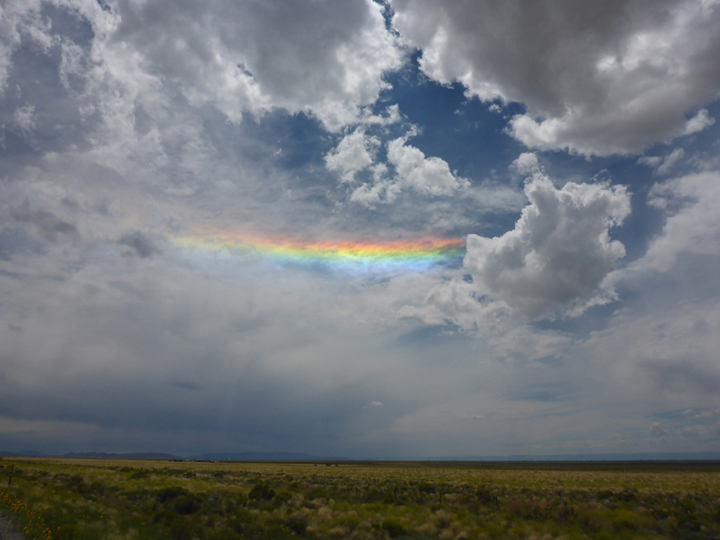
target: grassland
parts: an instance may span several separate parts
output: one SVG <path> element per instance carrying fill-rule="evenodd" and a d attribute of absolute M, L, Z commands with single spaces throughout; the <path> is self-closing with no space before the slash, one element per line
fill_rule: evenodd
<path fill-rule="evenodd" d="M 232 540 L 259 538 L 273 540 L 296 539 L 408 539 L 471 540 L 488 538 L 547 539 L 600 539 L 631 538 L 720 539 L 720 463 L 647 463 L 643 464 L 593 463 L 516 463 L 512 464 L 444 463 L 340 463 L 335 466 L 309 463 L 189 463 L 183 462 L 37 459 L 17 459 L 0 461 L 0 510 L 33 540 L 113 539 Z M 6 487 L 11 465 L 15 465 L 12 486 Z"/>

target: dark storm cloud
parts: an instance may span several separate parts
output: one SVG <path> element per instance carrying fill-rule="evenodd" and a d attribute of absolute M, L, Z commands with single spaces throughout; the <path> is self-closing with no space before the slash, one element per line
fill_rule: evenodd
<path fill-rule="evenodd" d="M 141 258 L 148 258 L 161 251 L 149 237 L 141 231 L 136 231 L 124 233 L 118 241 L 118 244 L 127 246 L 131 248 L 133 253 L 134 254 Z"/>
<path fill-rule="evenodd" d="M 701 130 L 714 121 L 699 109 L 715 98 L 720 90 L 720 67 L 714 55 L 720 45 L 720 9 L 716 3 L 697 0 L 641 0 L 587 1 L 580 4 L 571 0 L 545 0 L 529 3 L 516 0 L 501 3 L 421 0 L 392 0 L 395 26 L 409 43 L 423 50 L 421 65 L 427 75 L 443 83 L 458 81 L 483 100 L 517 101 L 527 106 L 527 114 L 514 116 L 509 125 L 510 133 L 526 145 L 541 149 L 565 149 L 587 154 L 636 153 L 658 141 Z"/>
<path fill-rule="evenodd" d="M 65 7 L 56 7 L 50 4 L 43 4 L 37 18 L 46 23 L 45 33 L 35 32 L 32 24 L 18 23 L 17 43 L 7 46 L 8 67 L 0 100 L 0 157 L 3 161 L 6 175 L 14 167 L 30 163 L 48 151 L 59 152 L 72 148 L 88 148 L 88 133 L 99 120 L 85 94 L 85 75 L 91 67 L 89 56 L 93 31 L 88 21 L 76 12 Z"/>

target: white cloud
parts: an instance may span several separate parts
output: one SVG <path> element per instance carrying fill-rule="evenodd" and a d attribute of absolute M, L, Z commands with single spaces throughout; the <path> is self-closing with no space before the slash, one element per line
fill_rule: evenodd
<path fill-rule="evenodd" d="M 720 255 L 720 221 L 717 210 L 720 206 L 720 174 L 714 171 L 685 176 L 654 185 L 649 194 L 649 203 L 666 211 L 667 218 L 661 235 L 651 241 L 646 255 L 631 265 L 631 270 L 650 270 L 667 271 L 682 253 L 713 255 Z"/>
<path fill-rule="evenodd" d="M 617 260 L 626 254 L 621 242 L 609 240 L 609 229 L 622 223 L 630 212 L 630 199 L 625 187 L 600 184 L 577 184 L 570 182 L 560 189 L 555 188 L 548 177 L 537 174 L 526 186 L 525 193 L 530 201 L 513 230 L 492 239 L 474 235 L 468 235 L 464 268 L 469 271 L 475 280 L 478 293 L 506 302 L 510 307 L 532 316 L 547 314 L 580 300 L 587 301 L 595 295 L 600 284 Z"/>
<path fill-rule="evenodd" d="M 688 121 L 685 127 L 684 134 L 688 135 L 700 132 L 715 123 L 715 119 L 710 117 L 708 112 L 706 109 L 702 109 L 692 118 Z"/>
<path fill-rule="evenodd" d="M 520 156 L 513 161 L 510 168 L 513 169 L 523 176 L 530 176 L 537 172 L 541 172 L 541 168 L 538 161 L 537 155 L 534 153 L 525 152 L 520 154 Z"/>
<path fill-rule="evenodd" d="M 335 130 L 358 119 L 363 106 L 374 103 L 380 91 L 389 85 L 383 81 L 383 74 L 400 66 L 403 54 L 385 25 L 381 6 L 371 0 L 355 0 L 350 2 L 314 1 L 238 2 L 215 0 L 208 3 L 179 5 L 174 2 L 118 3 L 119 24 L 110 37 L 114 48 L 125 47 L 125 54 L 137 55 L 144 72 L 176 84 L 193 104 L 213 103 L 235 122 L 241 118 L 243 111 L 260 113 L 282 107 L 290 112 L 309 112 L 318 117 L 328 129 Z"/>
<path fill-rule="evenodd" d="M 618 241 L 609 239 L 609 229 L 621 224 L 630 213 L 630 196 L 624 186 L 610 186 L 606 184 L 578 184 L 570 182 L 558 190 L 545 175 L 537 173 L 526 185 L 525 193 L 529 200 L 513 230 L 493 239 L 468 234 L 463 269 L 473 277 L 473 283 L 453 281 L 439 285 L 428 294 L 425 306 L 401 310 L 399 316 L 419 318 L 430 324 L 437 324 L 446 319 L 465 328 L 472 328 L 509 314 L 535 319 L 550 316 L 558 312 L 576 317 L 588 307 L 608 302 L 615 298 L 614 292 L 600 286 L 617 261 L 625 255 L 624 246 Z"/>
<path fill-rule="evenodd" d="M 663 162 L 664 157 L 660 156 L 644 156 L 638 159 L 638 163 L 644 164 L 653 168 L 658 168 Z"/>
<path fill-rule="evenodd" d="M 344 137 L 337 146 L 325 156 L 326 167 L 330 170 L 338 172 L 341 178 L 341 182 L 350 183 L 354 181 L 356 173 L 368 167 L 373 164 L 373 159 L 376 149 L 380 142 L 377 137 L 366 136 L 362 129 L 356 129 L 354 132 Z"/>
<path fill-rule="evenodd" d="M 28 105 L 16 110 L 14 117 L 15 122 L 24 134 L 29 135 L 35 125 L 34 117 L 35 107 L 31 105 Z"/>
<path fill-rule="evenodd" d="M 373 401 L 363 407 L 363 409 L 380 408 L 384 406 L 382 402 L 378 401 Z"/>
<path fill-rule="evenodd" d="M 362 114 L 358 121 L 361 125 L 377 125 L 386 126 L 398 123 L 402 118 L 400 114 L 399 107 L 396 103 L 395 105 L 388 106 L 385 111 L 386 115 L 378 114 L 372 114 L 369 107 L 364 109 Z"/>
<path fill-rule="evenodd" d="M 683 158 L 685 153 L 682 148 L 676 148 L 668 155 L 664 159 L 662 165 L 658 166 L 657 172 L 660 174 L 668 174 L 673 167 Z"/>
<path fill-rule="evenodd" d="M 426 195 L 433 196 L 447 196 L 466 189 L 471 185 L 467 179 L 454 175 L 447 162 L 437 157 L 426 158 L 424 153 L 415 147 L 406 144 L 408 138 L 402 137 L 391 141 L 388 145 L 388 161 L 396 168 L 397 182 L 402 188 L 409 188 Z"/>
<path fill-rule="evenodd" d="M 720 47 L 720 10 L 717 4 L 693 0 L 622 0 L 609 4 L 600 0 L 579 3 L 565 0 L 543 0 L 529 4 L 518 0 L 497 3 L 420 0 L 392 0 L 394 24 L 408 44 L 422 49 L 421 67 L 428 76 L 444 84 L 459 81 L 482 100 L 521 101 L 527 108 L 527 113 L 513 117 L 508 132 L 529 147 L 543 150 L 564 149 L 589 155 L 638 153 L 653 143 L 704 129 L 713 122 L 704 109 L 688 121 L 685 115 L 713 100 L 720 91 L 720 72 L 717 68 L 716 52 Z"/>
<path fill-rule="evenodd" d="M 44 48 L 48 47 L 51 41 L 47 34 L 47 29 L 39 15 L 40 0 L 30 0 L 26 2 L 8 2 L 0 6 L 0 59 L 0 91 L 4 91 L 7 83 L 8 73 L 12 63 L 12 54 L 22 40 L 22 34 L 27 34 L 35 38 L 39 45 Z"/>
<path fill-rule="evenodd" d="M 371 208 L 380 203 L 392 203 L 400 192 L 399 186 L 391 181 L 377 177 L 384 175 L 387 170 L 385 166 L 379 166 L 374 169 L 378 174 L 375 175 L 376 179 L 372 184 L 366 183 L 354 190 L 350 196 L 350 201 L 358 203 Z"/>
<path fill-rule="evenodd" d="M 383 163 L 373 167 L 373 184 L 365 183 L 351 193 L 351 200 L 369 206 L 382 202 L 387 203 L 393 202 L 400 192 L 410 190 L 428 197 L 446 197 L 467 191 L 470 186 L 469 180 L 455 175 L 451 170 L 447 162 L 437 157 L 428 157 L 419 149 L 407 144 L 407 140 L 417 133 L 414 129 L 408 134 L 387 143 L 387 161 L 394 167 L 395 173 L 391 179 L 386 176 L 387 168 Z M 353 144 L 354 149 L 365 144 L 358 139 Z M 361 159 L 354 160 L 358 163 L 366 163 L 364 154 Z M 333 157 L 332 168 L 338 168 Z M 343 155 L 352 153 L 347 150 Z M 345 174 L 342 180 L 347 182 Z M 354 153 L 360 155 L 361 150 Z M 346 147 L 350 147 L 349 142 Z"/>
<path fill-rule="evenodd" d="M 654 168 L 656 173 L 662 175 L 668 174 L 673 167 L 684 157 L 685 151 L 681 148 L 676 148 L 671 153 L 666 156 L 644 156 L 638 159 L 638 163 L 644 164 Z"/>

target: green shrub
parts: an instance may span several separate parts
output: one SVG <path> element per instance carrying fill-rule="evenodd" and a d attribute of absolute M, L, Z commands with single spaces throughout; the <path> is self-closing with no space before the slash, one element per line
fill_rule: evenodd
<path fill-rule="evenodd" d="M 258 483 L 253 486 L 248 496 L 252 500 L 266 500 L 268 501 L 273 499 L 275 495 L 275 492 L 268 484 Z"/>
<path fill-rule="evenodd" d="M 435 493 L 436 490 L 434 485 L 430 483 L 426 482 L 422 482 L 418 487 L 418 491 L 421 493 L 430 494 Z"/>
<path fill-rule="evenodd" d="M 196 513 L 201 508 L 201 501 L 195 494 L 187 494 L 181 496 L 176 499 L 173 505 L 173 510 L 181 515 L 188 515 Z"/>
<path fill-rule="evenodd" d="M 244 540 L 244 537 L 236 532 L 229 528 L 224 528 L 217 531 L 214 531 L 208 534 L 207 540 Z"/>
<path fill-rule="evenodd" d="M 178 486 L 174 486 L 161 489 L 156 493 L 156 497 L 157 501 L 161 503 L 165 503 L 169 501 L 177 498 L 183 495 L 189 494 L 189 491 L 182 487 Z"/>
<path fill-rule="evenodd" d="M 393 519 L 385 519 L 382 523 L 382 529 L 388 532 L 388 533 L 391 538 L 395 538 L 406 535 L 407 533 L 404 526 L 398 521 Z"/>
<path fill-rule="evenodd" d="M 274 502 L 278 504 L 280 504 L 287 503 L 292 497 L 292 496 L 288 491 L 284 490 L 280 490 L 275 494 L 274 498 Z"/>
<path fill-rule="evenodd" d="M 296 534 L 300 536 L 304 536 L 306 532 L 307 526 L 307 521 L 304 517 L 298 516 L 291 516 L 286 522 L 287 527 Z"/>
<path fill-rule="evenodd" d="M 478 488 L 475 494 L 478 501 L 482 504 L 486 506 L 496 506 L 499 504 L 497 495 L 492 492 L 487 486 L 482 486 Z"/>

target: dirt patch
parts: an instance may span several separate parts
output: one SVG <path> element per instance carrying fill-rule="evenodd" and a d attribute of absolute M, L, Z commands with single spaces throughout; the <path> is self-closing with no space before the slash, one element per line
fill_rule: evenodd
<path fill-rule="evenodd" d="M 14 529 L 10 521 L 0 515 L 0 540 L 27 540 L 21 533 Z"/>

